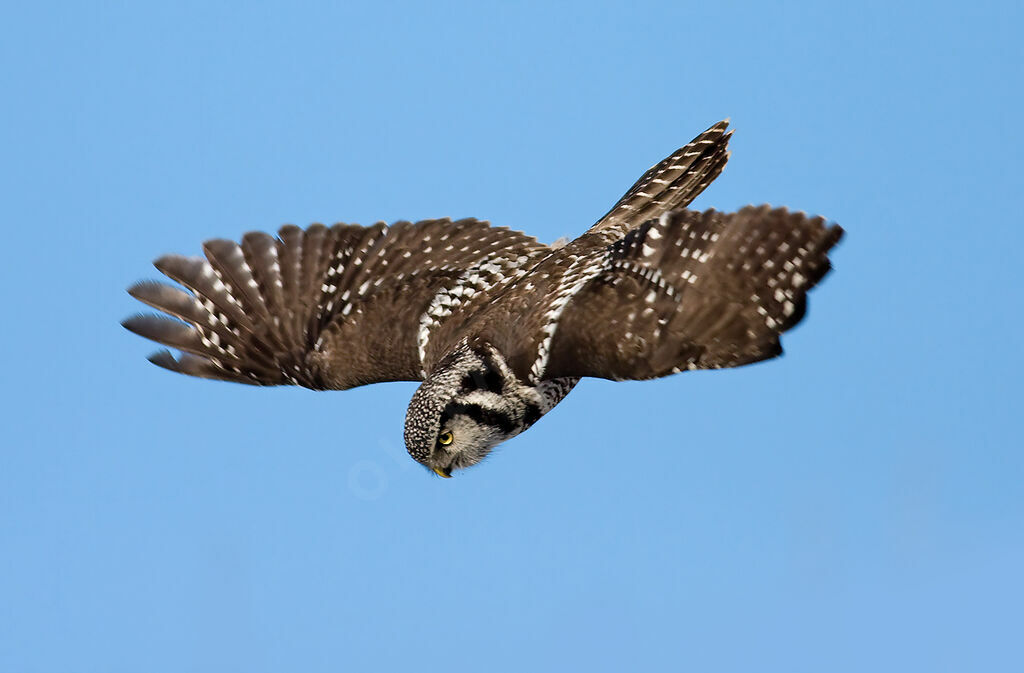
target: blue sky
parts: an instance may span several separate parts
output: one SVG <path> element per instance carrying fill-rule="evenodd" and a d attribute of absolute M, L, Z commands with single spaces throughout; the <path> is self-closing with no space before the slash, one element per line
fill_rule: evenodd
<path fill-rule="evenodd" d="M 1024 450 L 1020 439 L 1021 301 L 1022 12 L 1016 3 L 728 3 L 530 4 L 189 3 L 26 4 L 5 8 L 0 47 L 1 209 L 5 228 L 2 435 L 0 454 L 0 670 L 26 672 L 442 670 L 1018 671 L 1024 587 Z M 557 410 L 479 467 L 446 481 L 427 476 L 403 451 L 401 421 L 414 384 L 390 384 L 330 394 L 214 383 L 172 375 L 144 362 L 152 347 L 117 324 L 138 308 L 123 288 L 155 273 L 149 262 L 164 252 L 198 253 L 201 240 L 294 223 L 476 216 L 550 240 L 584 231 L 650 165 L 724 116 L 736 129 L 730 166 L 694 205 L 727 209 L 764 201 L 826 215 L 848 231 L 833 256 L 835 272 L 812 294 L 808 319 L 784 339 L 786 357 L 755 366 L 640 383 L 583 382 Z"/>

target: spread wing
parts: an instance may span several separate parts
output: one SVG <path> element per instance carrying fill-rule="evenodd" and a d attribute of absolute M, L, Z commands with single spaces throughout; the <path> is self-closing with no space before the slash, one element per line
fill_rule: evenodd
<path fill-rule="evenodd" d="M 696 198 L 722 171 L 729 158 L 727 146 L 733 132 L 727 131 L 728 121 L 724 120 L 712 126 L 690 142 L 648 170 L 623 196 L 587 233 L 598 234 L 609 243 L 620 238 L 647 220 L 659 218 L 665 212 L 682 209 Z"/>
<path fill-rule="evenodd" d="M 805 312 L 806 294 L 830 269 L 827 253 L 843 234 L 837 225 L 828 226 L 823 219 L 781 209 L 748 206 L 736 213 L 677 211 L 646 223 L 597 253 L 581 254 L 590 269 L 576 284 L 548 329 L 552 335 L 538 362 L 542 365 L 534 374 L 544 378 L 592 376 L 613 379 L 649 379 L 689 369 L 733 367 L 780 355 L 779 335 L 799 322 Z"/>
<path fill-rule="evenodd" d="M 159 366 L 188 375 L 258 385 L 294 384 L 316 389 L 343 389 L 376 382 L 420 379 L 431 364 L 424 361 L 423 344 L 448 314 L 432 309 L 432 303 L 474 268 L 506 267 L 545 255 L 550 250 L 527 235 L 472 219 L 455 221 L 444 219 L 371 226 L 315 224 L 304 230 L 288 224 L 276 236 L 255 232 L 246 234 L 240 244 L 222 239 L 204 243 L 205 259 L 168 255 L 155 261 L 156 268 L 185 289 L 158 282 L 141 282 L 128 289 L 132 296 L 164 313 L 133 316 L 122 323 L 131 331 L 182 352 L 176 357 L 164 349 L 149 358 Z M 485 290 L 491 275 L 473 274 L 476 292 Z"/>

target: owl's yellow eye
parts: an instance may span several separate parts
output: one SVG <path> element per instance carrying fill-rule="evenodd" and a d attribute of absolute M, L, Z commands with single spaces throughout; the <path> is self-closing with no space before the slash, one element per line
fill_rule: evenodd
<path fill-rule="evenodd" d="M 454 436 L 452 432 L 446 431 L 439 435 L 438 440 L 439 444 L 446 446 L 451 444 L 454 440 Z"/>

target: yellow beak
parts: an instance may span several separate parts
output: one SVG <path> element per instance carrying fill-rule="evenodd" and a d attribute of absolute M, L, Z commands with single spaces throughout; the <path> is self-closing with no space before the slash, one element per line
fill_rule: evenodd
<path fill-rule="evenodd" d="M 450 472 L 451 471 L 436 467 L 432 468 L 433 472 L 439 476 L 445 478 L 451 478 Z"/>

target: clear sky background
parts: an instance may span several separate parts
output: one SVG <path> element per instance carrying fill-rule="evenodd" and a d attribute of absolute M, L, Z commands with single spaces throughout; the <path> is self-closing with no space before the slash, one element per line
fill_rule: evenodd
<path fill-rule="evenodd" d="M 0 23 L 0 209 L 4 231 L 0 491 L 0 670 L 13 672 L 686 670 L 703 672 L 1020 671 L 1024 665 L 1024 449 L 1020 429 L 1022 358 L 1023 17 L 1018 3 L 334 3 L 83 3 L 7 5 Z M 414 383 L 390 384 L 338 393 L 252 388 L 175 376 L 144 361 L 152 346 L 117 324 L 139 308 L 123 288 L 155 274 L 149 261 L 165 252 L 199 253 L 201 240 L 297 223 L 476 216 L 550 240 L 584 231 L 649 166 L 724 116 L 736 128 L 731 164 L 694 206 L 730 209 L 763 201 L 826 215 L 848 231 L 833 257 L 835 270 L 811 296 L 808 319 L 784 339 L 785 357 L 738 370 L 686 374 L 646 384 L 585 381 L 556 411 L 479 466 L 446 481 L 429 476 L 404 453 L 401 424 Z"/>

